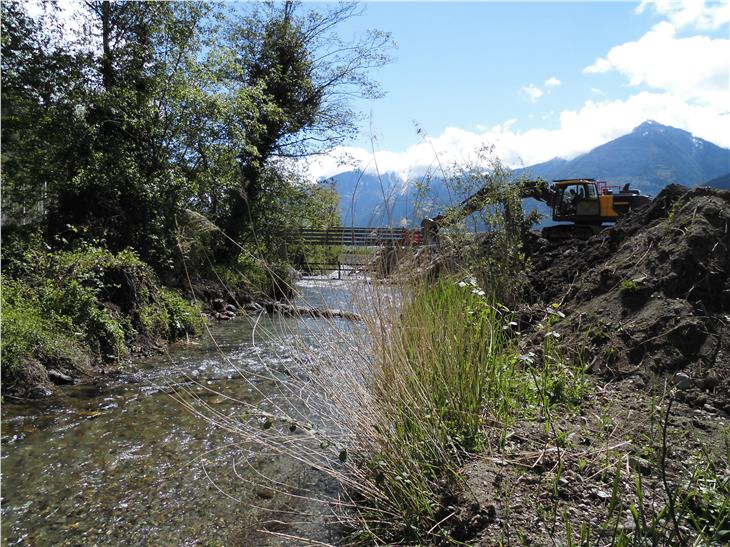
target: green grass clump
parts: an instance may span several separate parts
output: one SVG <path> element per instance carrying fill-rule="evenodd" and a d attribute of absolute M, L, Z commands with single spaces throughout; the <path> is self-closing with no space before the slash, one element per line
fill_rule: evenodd
<path fill-rule="evenodd" d="M 484 429 L 486 416 L 504 416 L 508 407 L 516 402 L 509 395 L 520 391 L 515 373 L 516 356 L 502 328 L 506 319 L 472 286 L 449 279 L 419 288 L 408 300 L 388 335 L 378 337 L 378 371 L 373 384 L 374 404 L 378 407 L 375 443 L 378 447 L 367 464 L 379 494 L 372 508 L 378 515 L 381 511 L 391 515 L 387 527 L 381 526 L 377 533 L 380 540 L 425 541 L 440 530 L 432 528 L 438 522 L 441 509 L 440 498 L 447 489 L 459 483 L 458 467 L 469 455 L 483 450 L 487 438 Z"/>
<path fill-rule="evenodd" d="M 619 287 L 619 291 L 623 294 L 630 295 L 640 293 L 643 289 L 642 284 L 636 281 L 628 279 L 625 279 L 620 282 Z"/>
<path fill-rule="evenodd" d="M 128 355 L 130 344 L 142 336 L 172 340 L 202 331 L 203 319 L 199 309 L 172 290 L 161 287 L 151 268 L 132 251 L 126 250 L 114 253 L 99 245 L 82 244 L 73 249 L 53 251 L 32 240 L 29 245 L 11 245 L 3 250 L 5 271 L 2 280 L 2 356 L 3 388 L 13 384 L 13 376 L 21 373 L 20 369 L 33 359 L 50 368 L 71 372 L 88 367 L 89 361 L 115 361 Z"/>
<path fill-rule="evenodd" d="M 571 365 L 561 358 L 552 332 L 547 335 L 543 356 L 522 356 L 517 350 L 517 339 L 506 334 L 513 326 L 509 310 L 493 302 L 472 280 L 464 281 L 447 277 L 430 285 L 420 285 L 408 296 L 397 317 L 374 321 L 369 330 L 376 342 L 377 364 L 371 387 L 375 412 L 371 453 L 363 466 L 369 486 L 360 510 L 367 537 L 376 541 L 429 543 L 437 541 L 453 542 L 448 523 L 439 524 L 447 514 L 443 502 L 444 496 L 462 489 L 459 467 L 474 455 L 502 444 L 510 425 L 526 415 L 549 421 L 551 408 L 574 405 L 588 390 L 584 367 Z"/>

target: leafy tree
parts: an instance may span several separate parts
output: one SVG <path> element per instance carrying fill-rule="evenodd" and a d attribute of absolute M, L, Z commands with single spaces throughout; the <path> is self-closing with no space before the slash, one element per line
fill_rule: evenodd
<path fill-rule="evenodd" d="M 375 31 L 348 43 L 337 37 L 336 26 L 359 13 L 355 5 L 347 3 L 307 12 L 296 2 L 241 6 L 226 20 L 219 5 L 196 2 L 138 2 L 87 0 L 75 16 L 76 37 L 53 29 L 60 26 L 51 4 L 42 24 L 30 17 L 20 2 L 2 2 L 2 152 L 4 212 L 14 209 L 22 213 L 44 201 L 40 216 L 49 242 L 82 237 L 104 242 L 113 252 L 131 246 L 160 272 L 172 264 L 176 249 L 176 225 L 184 209 L 196 210 L 215 222 L 241 243 L 254 232 L 269 252 L 278 248 L 276 226 L 302 225 L 324 210 L 311 204 L 334 202 L 331 195 L 305 185 L 290 173 L 293 160 L 324 151 L 356 132 L 358 120 L 349 103 L 352 97 L 377 97 L 380 91 L 369 78 L 369 70 L 387 62 L 388 35 Z M 238 246 L 220 244 L 218 257 L 236 261 Z"/>
<path fill-rule="evenodd" d="M 148 3 L 96 1 L 87 3 L 88 11 L 82 14 L 85 23 L 82 38 L 87 43 L 99 42 L 102 46 L 91 53 L 87 74 L 84 117 L 89 133 L 89 153 L 82 167 L 64 184 L 58 188 L 56 207 L 49 226 L 52 233 L 62 232 L 67 224 L 90 225 L 97 236 L 105 238 L 112 250 L 134 245 L 142 256 L 159 267 L 168 261 L 174 246 L 171 227 L 176 213 L 190 192 L 182 167 L 187 159 L 187 152 L 180 145 L 180 135 L 189 128 L 188 103 L 194 96 L 194 72 L 201 45 L 205 22 L 210 10 L 204 3 Z"/>
<path fill-rule="evenodd" d="M 391 41 L 386 33 L 371 31 L 362 40 L 346 43 L 336 35 L 335 27 L 358 13 L 355 4 L 343 3 L 322 12 L 312 11 L 300 15 L 298 2 L 287 1 L 282 4 L 267 4 L 245 17 L 229 22 L 226 46 L 215 53 L 227 110 L 225 121 L 238 169 L 238 180 L 227 192 L 228 212 L 223 224 L 226 231 L 234 240 L 242 240 L 245 233 L 256 228 L 265 198 L 264 172 L 274 159 L 299 158 L 325 151 L 356 132 L 358 119 L 348 101 L 354 97 L 378 97 L 380 92 L 376 84 L 369 79 L 369 70 L 388 62 L 386 53 Z M 226 249 L 230 257 L 235 256 L 235 245 Z"/>
<path fill-rule="evenodd" d="M 79 119 L 80 96 L 83 92 L 83 56 L 66 50 L 52 33 L 44 31 L 40 23 L 29 16 L 22 2 L 2 2 L 2 51 L 1 60 L 2 82 L 2 150 L 3 218 L 9 222 L 22 223 L 42 221 L 50 191 L 73 175 L 77 169 L 87 135 Z M 52 11 L 44 22 L 46 27 L 53 27 L 54 20 Z"/>

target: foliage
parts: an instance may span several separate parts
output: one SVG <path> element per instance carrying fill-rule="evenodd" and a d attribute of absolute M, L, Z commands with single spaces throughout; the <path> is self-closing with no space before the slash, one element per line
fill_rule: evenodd
<path fill-rule="evenodd" d="M 79 360 L 117 361 L 129 354 L 129 346 L 141 336 L 160 337 L 172 340 L 199 332 L 203 326 L 200 310 L 169 289 L 161 289 L 151 268 L 139 259 L 135 252 L 128 250 L 113 253 L 94 243 L 81 243 L 65 251 L 50 251 L 37 234 L 28 243 L 22 240 L 8 243 L 3 248 L 4 275 L 2 280 L 3 320 L 2 352 L 3 376 L 15 370 L 28 359 L 36 359 L 48 367 L 71 369 L 85 366 Z"/>
<path fill-rule="evenodd" d="M 83 357 L 79 338 L 70 332 L 68 319 L 55 315 L 50 317 L 45 313 L 42 304 L 29 287 L 21 281 L 3 278 L 1 283 L 2 301 L 2 338 L 0 338 L 0 351 L 2 355 L 3 384 L 17 373 L 17 369 L 25 364 L 28 359 L 36 358 L 43 362 L 51 362 L 67 358 L 71 359 L 77 356 Z"/>
<path fill-rule="evenodd" d="M 623 294 L 635 294 L 640 292 L 644 289 L 641 283 L 635 280 L 625 279 L 620 282 L 619 291 Z"/>
<path fill-rule="evenodd" d="M 178 278 L 181 270 L 175 237 L 186 210 L 196 211 L 224 230 L 233 239 L 214 238 L 215 261 L 234 265 L 241 246 L 254 237 L 266 239 L 266 252 L 280 246 L 283 236 L 271 221 L 271 203 L 302 200 L 296 194 L 318 193 L 305 191 L 280 158 L 298 158 L 330 148 L 355 131 L 357 121 L 349 99 L 379 95 L 368 73 L 387 61 L 388 36 L 375 31 L 348 43 L 337 36 L 337 27 L 359 12 L 353 3 L 306 11 L 296 2 L 255 6 L 240 3 L 228 14 L 221 5 L 202 2 L 118 2 L 96 1 L 85 2 L 65 31 L 53 4 L 47 4 L 41 17 L 30 17 L 21 2 L 2 3 L 2 141 L 4 213 L 16 223 L 40 222 L 50 243 L 56 235 L 71 240 L 79 236 L 66 226 L 78 226 L 116 252 L 130 246 L 159 273 Z"/>
<path fill-rule="evenodd" d="M 502 302 L 510 305 L 520 301 L 527 286 L 527 273 L 531 264 L 524 250 L 524 241 L 533 224 L 538 220 L 534 214 L 524 215 L 519 180 L 514 180 L 510 170 L 491 154 L 491 150 L 482 150 L 479 160 L 472 164 L 454 166 L 448 180 L 449 189 L 458 197 L 464 199 L 460 205 L 447 210 L 444 221 L 447 228 L 440 231 L 441 244 L 453 255 L 457 256 L 465 269 L 474 273 L 483 287 Z M 487 232 L 484 236 L 477 238 L 470 232 L 465 231 L 468 225 L 473 231 Z M 483 165 L 488 165 L 486 172 Z"/>

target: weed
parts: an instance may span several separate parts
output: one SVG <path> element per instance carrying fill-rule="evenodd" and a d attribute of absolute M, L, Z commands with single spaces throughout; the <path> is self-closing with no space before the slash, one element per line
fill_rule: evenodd
<path fill-rule="evenodd" d="M 620 282 L 619 287 L 620 293 L 627 295 L 632 295 L 637 294 L 643 291 L 643 285 L 639 282 L 635 280 L 625 279 Z"/>

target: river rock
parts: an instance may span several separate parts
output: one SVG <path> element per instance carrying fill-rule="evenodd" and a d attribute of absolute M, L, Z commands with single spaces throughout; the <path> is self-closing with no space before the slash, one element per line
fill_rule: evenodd
<path fill-rule="evenodd" d="M 675 375 L 674 381 L 678 389 L 682 390 L 686 390 L 691 388 L 693 384 L 692 380 L 686 373 L 680 372 Z"/>
<path fill-rule="evenodd" d="M 265 311 L 265 308 L 259 304 L 255 302 L 249 302 L 244 305 L 244 308 L 246 311 L 258 313 Z"/>
<path fill-rule="evenodd" d="M 56 384 L 74 384 L 74 379 L 70 376 L 54 369 L 48 369 L 47 371 L 49 379 Z"/>
<path fill-rule="evenodd" d="M 704 378 L 703 383 L 704 388 L 708 390 L 712 390 L 720 384 L 720 380 L 716 371 L 710 370 Z"/>
<path fill-rule="evenodd" d="M 304 307 L 276 302 L 270 302 L 266 304 L 266 310 L 270 313 L 278 313 L 287 316 L 307 316 L 321 318 L 341 318 L 356 321 L 361 319 L 359 315 L 353 312 L 344 311 L 339 309 Z"/>
<path fill-rule="evenodd" d="M 43 384 L 39 384 L 29 389 L 28 393 L 28 397 L 32 399 L 39 399 L 47 397 L 53 394 L 52 390 Z"/>

